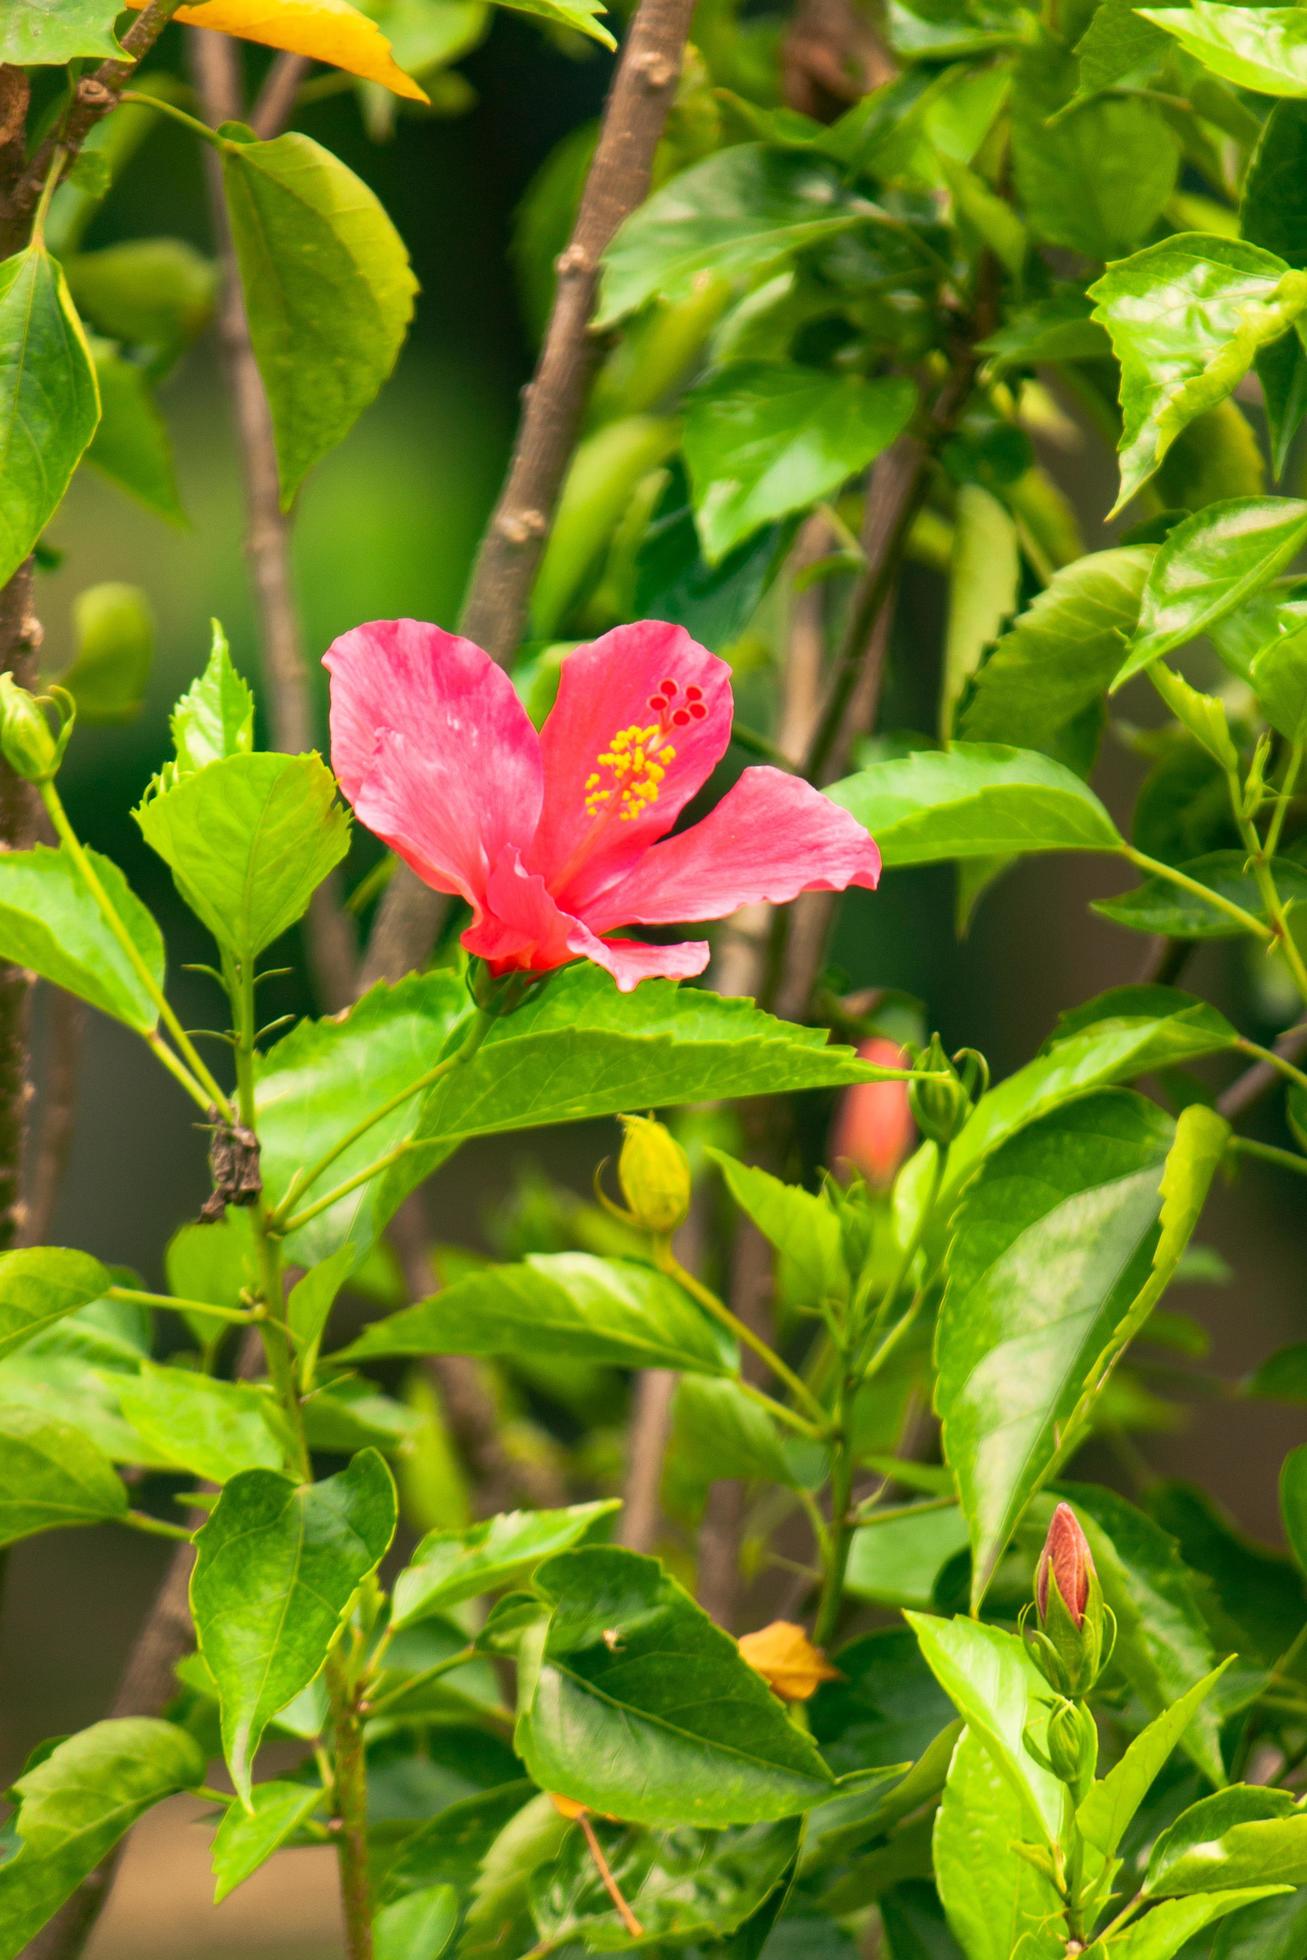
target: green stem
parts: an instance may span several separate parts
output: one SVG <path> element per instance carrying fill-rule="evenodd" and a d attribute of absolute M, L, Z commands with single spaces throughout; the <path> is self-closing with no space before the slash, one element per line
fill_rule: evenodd
<path fill-rule="evenodd" d="M 1304 743 L 1296 740 L 1291 746 L 1278 794 L 1278 798 L 1267 833 L 1265 848 L 1267 857 L 1273 860 L 1277 850 L 1304 758 Z"/>
<path fill-rule="evenodd" d="M 835 1423 L 832 1440 L 831 1487 L 831 1516 L 823 1550 L 825 1573 L 814 1625 L 813 1642 L 820 1650 L 828 1647 L 836 1634 L 843 1603 L 843 1593 L 853 1529 L 851 1505 L 854 1464 L 848 1434 L 852 1384 L 847 1374 L 842 1374 L 836 1398 Z"/>
<path fill-rule="evenodd" d="M 860 1506 L 854 1515 L 854 1522 L 861 1527 L 872 1527 L 909 1516 L 916 1517 L 923 1514 L 956 1508 L 957 1498 L 950 1495 L 924 1499 L 918 1502 L 879 1507 L 873 1498 Z"/>
<path fill-rule="evenodd" d="M 367 1183 L 405 1156 L 422 1147 L 415 1140 L 404 1140 L 302 1209 L 287 1218 L 281 1216 L 282 1207 L 273 1215 L 272 1228 L 282 1236 L 288 1236 L 361 1186 Z"/>
<path fill-rule="evenodd" d="M 1235 920 L 1244 931 L 1265 942 L 1272 942 L 1276 936 L 1272 928 L 1233 901 L 1173 866 L 1152 857 L 1127 844 L 1123 848 L 1123 855 L 1137 868 L 1177 886 Z"/>
<path fill-rule="evenodd" d="M 123 91 L 121 100 L 151 109 L 172 120 L 218 149 L 235 147 L 229 138 L 224 138 L 220 133 L 165 98 L 142 91 L 128 89 Z"/>
<path fill-rule="evenodd" d="M 736 1384 L 748 1398 L 767 1411 L 772 1417 L 814 1441 L 823 1441 L 827 1430 L 809 1421 L 747 1380 L 741 1379 Z"/>
<path fill-rule="evenodd" d="M 293 1200 L 301 1196 L 347 1151 L 379 1122 L 469 1059 L 484 1041 L 497 1017 L 478 1009 L 460 1046 L 411 1083 L 393 1095 L 354 1125 L 305 1171 L 295 1177 L 272 1217 L 274 1228 L 284 1231 L 288 1229 L 283 1222 Z"/>
<path fill-rule="evenodd" d="M 1307 1003 L 1307 966 L 1290 930 L 1284 905 L 1279 893 L 1265 847 L 1253 821 L 1243 810 L 1241 786 L 1234 772 L 1227 772 L 1227 780 L 1232 807 L 1272 929 L 1270 937 L 1278 943 L 1303 1000 Z"/>
<path fill-rule="evenodd" d="M 721 1299 L 680 1263 L 668 1245 L 662 1243 L 657 1250 L 657 1264 L 744 1346 L 748 1347 L 790 1391 L 812 1419 L 824 1429 L 827 1421 L 827 1413 L 803 1381 L 754 1329 L 736 1315 Z"/>
<path fill-rule="evenodd" d="M 126 1512 L 115 1521 L 143 1534 L 163 1537 L 188 1543 L 192 1542 L 193 1533 L 187 1528 L 133 1509 Z"/>
<path fill-rule="evenodd" d="M 416 1692 L 450 1672 L 469 1663 L 478 1657 L 476 1647 L 469 1646 L 457 1653 L 433 1664 L 376 1699 L 367 1699 L 360 1707 L 370 1718 L 384 1714 Z"/>
<path fill-rule="evenodd" d="M 332 1713 L 333 1735 L 333 1806 L 346 1934 L 346 1950 L 350 1960 L 373 1960 L 372 1921 L 373 1909 L 367 1845 L 367 1789 L 363 1729 L 356 1691 L 345 1656 L 337 1649 L 328 1658 L 325 1675 Z"/>
<path fill-rule="evenodd" d="M 1262 1046 L 1246 1037 L 1239 1036 L 1235 1044 L 1239 1052 L 1255 1058 L 1281 1074 L 1289 1081 L 1307 1091 L 1307 1074 L 1286 1057 L 1273 1049 Z"/>
<path fill-rule="evenodd" d="M 187 1068 L 224 1119 L 231 1122 L 233 1112 L 229 1099 L 213 1078 L 178 1019 L 160 985 L 115 908 L 70 821 L 53 781 L 45 781 L 38 785 L 41 800 L 57 836 L 93 898 L 114 937 L 157 1010 Z M 156 1035 L 151 1045 L 163 1049 Z"/>
<path fill-rule="evenodd" d="M 908 1276 L 928 1230 L 943 1182 L 949 1147 L 936 1145 L 930 1183 L 926 1196 L 895 1270 L 883 1293 L 866 1331 L 867 1341 L 875 1336 L 892 1310 L 899 1292 Z M 884 1354 L 899 1336 L 900 1322 L 877 1351 L 874 1358 L 863 1365 L 861 1359 L 863 1336 L 861 1328 L 854 1328 L 855 1374 L 863 1375 L 871 1373 L 882 1364 Z M 908 1316 L 912 1315 L 920 1298 L 918 1293 L 906 1311 Z"/>
<path fill-rule="evenodd" d="M 1228 1148 L 1238 1153 L 1256 1158 L 1307 1177 L 1307 1158 L 1289 1150 L 1240 1136 L 1231 1136 L 1228 1140 Z"/>
<path fill-rule="evenodd" d="M 182 1313 L 192 1313 L 207 1316 L 231 1323 L 249 1324 L 256 1318 L 248 1310 L 226 1307 L 212 1303 L 116 1285 L 112 1285 L 107 1291 L 106 1297 L 119 1301 Z"/>

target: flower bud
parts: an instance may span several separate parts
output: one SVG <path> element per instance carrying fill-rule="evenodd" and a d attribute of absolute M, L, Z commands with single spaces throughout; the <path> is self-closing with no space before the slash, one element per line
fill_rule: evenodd
<path fill-rule="evenodd" d="M 52 780 L 58 769 L 72 728 L 71 702 L 66 710 L 61 699 L 52 698 L 60 720 L 57 732 L 53 729 L 40 701 L 16 683 L 11 673 L 0 674 L 0 751 L 15 774 L 32 784 Z"/>
<path fill-rule="evenodd" d="M 832 1133 L 831 1159 L 852 1166 L 873 1188 L 886 1189 L 913 1146 L 914 1127 L 908 1099 L 908 1083 L 899 1081 L 857 1083 L 842 1093 Z M 909 1065 L 905 1054 L 897 1044 L 879 1036 L 862 1041 L 857 1051 L 861 1060 L 881 1068 L 903 1068 Z"/>
<path fill-rule="evenodd" d="M 691 1196 L 691 1178 L 688 1157 L 665 1126 L 654 1119 L 637 1116 L 622 1116 L 624 1138 L 617 1165 L 618 1180 L 632 1218 L 643 1230 L 662 1235 L 673 1233 L 688 1216 Z"/>
<path fill-rule="evenodd" d="M 1063 1695 L 1079 1696 L 1088 1692 L 1109 1660 L 1115 1639 L 1115 1619 L 1105 1605 L 1089 1544 L 1071 1506 L 1060 1502 L 1053 1515 L 1037 1569 L 1034 1604 L 1039 1630 L 1026 1635 L 1031 1652 L 1046 1679 Z"/>
<path fill-rule="evenodd" d="M 947 1079 L 923 1080 L 915 1079 L 908 1084 L 909 1106 L 919 1128 L 924 1136 L 941 1146 L 951 1144 L 970 1114 L 974 1102 L 987 1086 L 989 1070 L 984 1058 L 975 1050 L 962 1049 L 950 1060 L 943 1050 L 939 1035 L 935 1032 L 926 1048 L 917 1052 L 914 1066 L 925 1074 Z"/>
<path fill-rule="evenodd" d="M 1047 1759 L 1053 1774 L 1069 1787 L 1077 1804 L 1083 1800 L 1093 1782 L 1098 1756 L 1098 1732 L 1092 1713 L 1085 1703 L 1062 1699 L 1054 1708 L 1049 1720 L 1047 1735 Z"/>

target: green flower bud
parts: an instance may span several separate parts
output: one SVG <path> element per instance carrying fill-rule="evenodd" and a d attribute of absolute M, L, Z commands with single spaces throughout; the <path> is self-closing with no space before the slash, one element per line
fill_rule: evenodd
<path fill-rule="evenodd" d="M 1034 1604 L 1039 1630 L 1026 1633 L 1023 1614 L 1023 1631 L 1037 1665 L 1059 1694 L 1076 1697 L 1088 1693 L 1109 1661 L 1115 1640 L 1115 1620 L 1104 1601 L 1089 1544 L 1071 1506 L 1061 1502 L 1054 1513 L 1037 1569 Z"/>
<path fill-rule="evenodd" d="M 0 751 L 15 774 L 32 784 L 51 780 L 57 772 L 72 729 L 73 715 L 71 700 L 60 690 L 49 698 L 59 718 L 57 729 L 53 728 L 40 700 L 18 685 L 11 673 L 0 674 Z"/>
<path fill-rule="evenodd" d="M 913 1066 L 924 1073 L 948 1078 L 943 1080 L 912 1080 L 908 1085 L 909 1107 L 918 1128 L 924 1136 L 942 1147 L 954 1140 L 969 1116 L 974 1102 L 987 1086 L 989 1070 L 983 1056 L 971 1049 L 960 1050 L 951 1060 L 944 1052 L 938 1033 L 933 1033 L 927 1047 L 917 1052 Z"/>
<path fill-rule="evenodd" d="M 617 1163 L 618 1181 L 634 1222 L 651 1233 L 666 1235 L 675 1231 L 688 1215 L 691 1196 L 691 1178 L 688 1157 L 669 1131 L 655 1119 L 636 1116 L 622 1116 L 624 1139 Z"/>
<path fill-rule="evenodd" d="M 1083 1799 L 1093 1782 L 1098 1756 L 1098 1732 L 1092 1713 L 1085 1703 L 1062 1699 L 1054 1708 L 1049 1721 L 1047 1735 L 1048 1763 L 1054 1775 L 1069 1787 L 1077 1806 Z"/>

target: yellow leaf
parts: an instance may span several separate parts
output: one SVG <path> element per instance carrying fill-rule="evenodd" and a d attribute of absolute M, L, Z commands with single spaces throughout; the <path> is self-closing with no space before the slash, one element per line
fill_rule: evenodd
<path fill-rule="evenodd" d="M 823 1653 L 810 1642 L 803 1628 L 792 1623 L 777 1620 L 761 1630 L 742 1636 L 737 1644 L 742 1658 L 765 1679 L 776 1695 L 786 1701 L 808 1700 L 822 1682 L 840 1678 L 838 1670 L 831 1666 Z"/>
<path fill-rule="evenodd" d="M 429 100 L 422 88 L 393 61 L 390 43 L 375 23 L 346 0 L 202 0 L 202 4 L 180 6 L 172 17 L 180 22 L 212 29 L 316 60 L 385 86 L 396 95 L 424 102 Z M 127 4 L 139 9 L 146 0 L 127 0 Z"/>

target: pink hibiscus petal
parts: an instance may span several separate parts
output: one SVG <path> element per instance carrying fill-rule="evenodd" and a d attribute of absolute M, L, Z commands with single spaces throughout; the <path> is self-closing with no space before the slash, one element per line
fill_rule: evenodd
<path fill-rule="evenodd" d="M 364 624 L 336 639 L 323 659 L 331 675 L 331 747 L 333 768 L 362 821 L 405 859 L 425 882 L 479 904 L 490 868 L 510 843 L 530 840 L 542 803 L 542 768 L 538 738 L 508 676 L 476 645 L 424 622 L 402 619 Z"/>
<path fill-rule="evenodd" d="M 652 842 L 666 835 L 689 800 L 700 789 L 728 746 L 732 712 L 729 668 L 677 626 L 647 621 L 614 629 L 590 645 L 576 649 L 563 663 L 557 700 L 540 734 L 545 774 L 544 807 L 530 859 L 564 909 L 582 914 L 600 891 L 630 868 Z"/>
<path fill-rule="evenodd" d="M 688 942 L 670 946 L 600 939 L 581 921 L 559 909 L 539 875 L 526 870 L 516 849 L 509 849 L 492 868 L 487 884 L 484 913 L 461 935 L 465 950 L 486 960 L 493 972 L 521 971 L 544 972 L 583 957 L 609 970 L 621 991 L 630 992 L 644 979 L 658 976 L 676 979 L 693 977 L 703 971 L 710 957 L 708 944 Z"/>
<path fill-rule="evenodd" d="M 619 925 L 676 923 L 725 917 L 745 903 L 785 903 L 804 890 L 842 890 L 852 885 L 875 889 L 881 872 L 880 852 L 864 827 L 802 779 L 773 768 L 749 768 L 722 800 L 701 822 L 655 846 L 585 914 L 588 925 L 601 934 Z"/>

